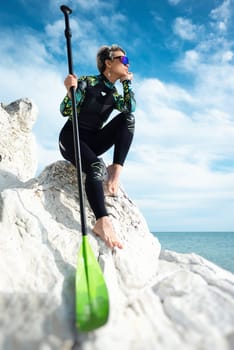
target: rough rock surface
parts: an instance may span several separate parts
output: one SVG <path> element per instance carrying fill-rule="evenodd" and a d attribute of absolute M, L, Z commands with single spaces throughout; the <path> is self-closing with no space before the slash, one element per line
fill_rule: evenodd
<path fill-rule="evenodd" d="M 35 174 L 37 165 L 35 139 L 32 133 L 32 128 L 37 116 L 37 107 L 28 99 L 20 99 L 8 105 L 0 104 L 0 191 L 5 186 L 15 185 L 15 184 L 32 178 Z"/>
<path fill-rule="evenodd" d="M 32 150 L 32 136 L 30 132 L 34 115 L 34 107 L 29 100 L 20 100 L 0 110 L 1 129 L 0 152 L 3 159 L 0 170 L 0 311 L 0 349 L 7 350 L 66 350 L 70 349 L 77 350 L 173 350 L 177 348 L 181 350 L 230 350 L 234 348 L 234 275 L 220 268 L 199 256 L 192 254 L 180 254 L 170 251 L 161 251 L 159 242 L 149 231 L 147 224 L 136 206 L 121 187 L 117 198 L 106 197 L 107 206 L 115 228 L 124 245 L 124 250 L 111 250 L 91 232 L 94 218 L 87 205 L 87 221 L 90 244 L 102 268 L 109 290 L 111 308 L 109 321 L 107 325 L 93 332 L 80 334 L 75 328 L 74 299 L 74 283 L 78 249 L 81 241 L 78 197 L 75 170 L 73 166 L 62 160 L 50 165 L 36 178 L 32 178 L 35 161 Z M 15 143 L 22 141 L 23 151 Z M 4 143 L 2 137 L 8 138 Z"/>

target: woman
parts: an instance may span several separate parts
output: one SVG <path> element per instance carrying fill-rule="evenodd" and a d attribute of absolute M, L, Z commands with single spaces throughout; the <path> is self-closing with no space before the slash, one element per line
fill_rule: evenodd
<path fill-rule="evenodd" d="M 63 116 L 69 117 L 60 134 L 59 141 L 60 151 L 64 158 L 75 165 L 75 159 L 73 139 L 72 118 L 72 107 L 70 89 L 73 86 L 76 90 L 76 99 L 78 118 L 82 171 L 86 172 L 85 188 L 88 200 L 96 218 L 96 222 L 93 228 L 93 232 L 102 238 L 109 248 L 117 247 L 121 249 L 123 246 L 116 236 L 105 206 L 103 184 L 105 168 L 104 164 L 98 157 L 109 149 L 114 145 L 113 164 L 107 168 L 108 172 L 107 189 L 110 195 L 117 195 L 119 178 L 133 138 L 134 130 L 134 117 L 132 113 L 135 109 L 135 102 L 134 95 L 131 89 L 131 82 L 134 75 L 128 71 L 129 62 L 124 50 L 115 44 L 110 47 L 106 46 L 101 47 L 97 54 L 97 66 L 100 74 L 96 76 L 84 76 L 78 79 L 75 75 L 68 75 L 64 82 L 67 93 L 61 104 L 60 109 Z M 118 93 L 114 84 L 119 79 L 123 86 L 123 96 Z M 110 121 L 104 125 L 114 108 L 121 112 Z"/>

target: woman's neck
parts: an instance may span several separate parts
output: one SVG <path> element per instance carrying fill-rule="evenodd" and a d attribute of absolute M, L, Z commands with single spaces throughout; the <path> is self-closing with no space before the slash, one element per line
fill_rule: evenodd
<path fill-rule="evenodd" d="M 115 77 L 109 74 L 109 76 L 107 72 L 103 72 L 103 74 L 107 80 L 111 82 L 112 84 L 116 84 L 114 83 L 119 79 Z"/>

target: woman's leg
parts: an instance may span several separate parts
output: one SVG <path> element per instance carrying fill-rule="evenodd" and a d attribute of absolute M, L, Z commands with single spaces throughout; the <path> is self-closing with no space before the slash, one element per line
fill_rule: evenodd
<path fill-rule="evenodd" d="M 95 215 L 96 219 L 108 215 L 105 207 L 104 198 L 103 188 L 102 184 L 104 172 L 104 167 L 101 161 L 97 157 L 91 148 L 82 140 L 80 140 L 80 150 L 82 166 L 82 171 L 86 173 L 85 188 L 88 200 L 93 211 Z M 69 161 L 75 166 L 75 156 L 73 139 L 73 135 L 72 122 L 66 123 L 60 134 L 59 141 L 60 151 L 64 158 Z"/>
<path fill-rule="evenodd" d="M 91 150 L 87 144 L 80 140 L 80 144 L 82 163 L 82 168 L 86 174 L 85 188 L 88 200 L 96 218 L 96 222 L 93 228 L 94 233 L 102 238 L 108 247 L 112 248 L 113 247 L 123 248 L 122 244 L 117 238 L 115 233 L 110 219 L 107 212 L 104 200 L 103 180 L 105 168 L 104 164 L 98 159 L 95 153 Z"/>
<path fill-rule="evenodd" d="M 123 165 L 127 156 L 129 149 L 131 145 L 134 134 L 135 119 L 133 114 L 127 113 L 121 113 L 115 117 L 94 135 L 88 142 L 89 145 L 97 155 L 101 155 L 109 149 L 114 145 L 113 163 Z"/>
<path fill-rule="evenodd" d="M 118 246 L 116 247 L 122 248 L 122 244 L 118 240 L 113 229 L 111 222 L 105 207 L 104 199 L 103 184 L 102 186 L 104 171 L 104 166 L 102 162 L 98 159 L 96 155 L 91 149 L 84 141 L 80 140 L 80 147 L 82 166 L 82 170 L 86 173 L 86 177 L 85 186 L 87 197 L 90 205 L 93 211 L 97 221 L 93 229 L 93 232 L 102 238 L 109 247 Z M 60 134 L 60 150 L 65 159 L 69 160 L 71 162 L 75 165 L 75 160 L 73 140 L 73 133 L 71 128 L 65 127 Z"/>
<path fill-rule="evenodd" d="M 134 115 L 126 113 L 121 113 L 114 118 L 100 130 L 92 140 L 91 145 L 92 147 L 98 155 L 103 153 L 107 150 L 114 144 L 113 164 L 108 167 L 108 175 L 107 188 L 108 192 L 112 195 L 116 195 L 118 190 L 120 174 L 121 174 L 122 168 L 126 158 L 133 139 L 135 122 Z"/>
<path fill-rule="evenodd" d="M 113 163 L 107 167 L 108 175 L 108 179 L 106 183 L 105 184 L 105 192 L 111 196 L 117 196 L 119 187 L 119 181 L 123 166 L 119 164 Z"/>

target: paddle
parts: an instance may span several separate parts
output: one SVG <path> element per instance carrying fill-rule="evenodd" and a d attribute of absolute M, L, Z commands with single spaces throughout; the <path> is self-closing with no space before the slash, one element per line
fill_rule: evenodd
<path fill-rule="evenodd" d="M 79 194 L 80 206 L 81 229 L 82 233 L 82 243 L 79 250 L 76 274 L 76 324 L 79 330 L 84 331 L 90 331 L 102 326 L 107 322 L 109 313 L 109 301 L 107 287 L 99 264 L 96 259 L 88 241 L 84 202 L 82 178 L 82 172 L 78 123 L 75 94 L 75 88 L 71 86 L 72 108 L 72 120 L 74 140 L 75 159 L 77 172 L 77 178 Z M 73 67 L 71 43 L 71 32 L 69 22 L 69 15 L 73 12 L 70 8 L 64 5 L 63 4 L 60 8 L 64 15 L 65 19 L 65 34 L 67 46 L 68 66 L 69 74 L 73 74 Z"/>

